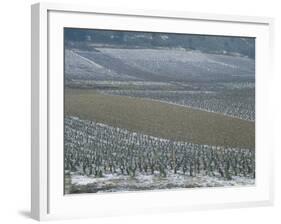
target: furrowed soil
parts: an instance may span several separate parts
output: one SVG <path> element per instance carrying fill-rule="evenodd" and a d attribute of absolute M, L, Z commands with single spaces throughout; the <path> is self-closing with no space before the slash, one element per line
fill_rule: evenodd
<path fill-rule="evenodd" d="M 65 116 L 76 116 L 82 119 L 98 122 L 140 133 L 157 137 L 178 141 L 193 142 L 191 143 L 244 148 L 255 148 L 255 122 L 229 117 L 224 115 L 176 105 L 144 99 L 124 96 L 114 96 L 101 94 L 91 89 L 77 89 L 65 88 Z"/>

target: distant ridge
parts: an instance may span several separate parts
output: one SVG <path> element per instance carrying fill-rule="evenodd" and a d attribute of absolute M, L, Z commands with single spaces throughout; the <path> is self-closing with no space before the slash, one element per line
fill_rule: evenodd
<path fill-rule="evenodd" d="M 207 53 L 223 54 L 232 55 L 245 56 L 251 58 L 255 58 L 255 39 L 251 37 L 241 37 L 219 36 L 213 36 L 189 34 L 160 33 L 144 32 L 123 31 L 103 30 L 83 29 L 73 28 L 65 28 L 64 32 L 66 45 L 72 45 L 79 44 L 79 48 L 87 48 L 94 44 L 116 45 L 119 47 L 126 47 L 137 48 L 135 47 L 150 48 L 164 47 L 173 48 L 181 48 L 189 50 L 196 50 Z"/>

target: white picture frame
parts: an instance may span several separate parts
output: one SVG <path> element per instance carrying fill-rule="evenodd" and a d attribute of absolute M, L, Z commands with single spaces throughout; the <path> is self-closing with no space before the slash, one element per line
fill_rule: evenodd
<path fill-rule="evenodd" d="M 32 143 L 31 154 L 32 158 L 31 175 L 31 214 L 34 219 L 41 220 L 122 215 L 146 213 L 184 211 L 195 209 L 225 208 L 273 205 L 273 155 L 270 131 L 271 124 L 270 109 L 267 105 L 267 92 L 270 88 L 273 77 L 272 69 L 273 29 L 273 18 L 207 14 L 186 12 L 175 12 L 140 10 L 110 9 L 99 9 L 93 6 L 85 6 L 43 3 L 39 3 L 31 6 L 32 19 L 31 23 L 32 31 Z M 165 31 L 183 33 L 246 36 L 256 37 L 256 170 L 257 174 L 255 186 L 249 187 L 187 189 L 163 191 L 102 194 L 63 195 L 63 131 L 63 43 L 63 27 L 96 28 L 143 31 Z"/>

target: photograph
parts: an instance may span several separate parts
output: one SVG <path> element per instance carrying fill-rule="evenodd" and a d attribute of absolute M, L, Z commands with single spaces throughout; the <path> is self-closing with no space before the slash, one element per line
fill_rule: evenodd
<path fill-rule="evenodd" d="M 255 37 L 241 36 L 223 36 L 187 33 L 146 32 L 141 31 L 94 29 L 64 27 L 64 140 L 64 194 L 148 191 L 222 187 L 240 187 L 255 186 L 255 49 Z"/>

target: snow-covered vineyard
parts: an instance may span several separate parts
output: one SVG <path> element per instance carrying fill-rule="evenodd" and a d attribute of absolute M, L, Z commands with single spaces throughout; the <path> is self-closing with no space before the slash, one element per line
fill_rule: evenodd
<path fill-rule="evenodd" d="M 77 49 L 66 49 L 65 58 L 66 85 L 70 87 L 81 88 L 92 88 L 104 94 L 130 96 L 151 99 L 200 109 L 246 120 L 255 121 L 255 64 L 254 60 L 246 57 L 222 55 L 208 54 L 196 51 L 189 51 L 177 49 L 140 49 L 96 48 L 90 51 Z"/>
<path fill-rule="evenodd" d="M 107 125 L 79 119 L 76 117 L 65 117 L 65 131 L 64 135 L 65 147 L 65 189 L 66 193 L 77 193 L 115 191 L 129 191 L 133 190 L 179 188 L 190 187 L 230 186 L 254 184 L 255 176 L 255 151 L 251 149 L 228 148 L 220 146 L 199 145 L 186 142 L 177 142 L 145 135 L 140 133 L 130 132 L 124 129 L 116 128 Z"/>
<path fill-rule="evenodd" d="M 220 113 L 229 116 L 251 121 L 255 121 L 255 103 L 253 99 L 254 97 L 255 89 L 245 89 L 247 90 L 240 89 L 241 92 L 234 94 L 233 91 L 226 92 L 224 91 L 190 91 L 180 90 L 176 91 L 160 90 L 98 90 L 104 94 L 138 97 L 143 98 L 157 100 L 178 105 L 194 108 L 200 109 L 206 111 Z M 247 92 L 248 94 L 244 93 Z"/>

